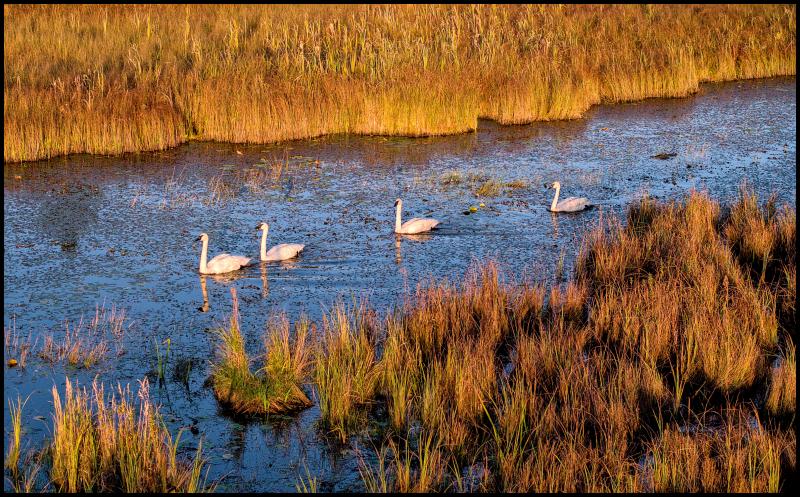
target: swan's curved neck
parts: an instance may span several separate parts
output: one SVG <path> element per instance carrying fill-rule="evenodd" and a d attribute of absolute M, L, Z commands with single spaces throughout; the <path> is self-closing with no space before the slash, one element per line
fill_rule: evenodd
<path fill-rule="evenodd" d="M 266 259 L 266 252 L 267 254 L 266 246 L 266 242 L 267 238 L 268 230 L 264 229 L 262 229 L 262 235 L 260 249 L 260 259 L 263 261 L 267 260 Z"/>
<path fill-rule="evenodd" d="M 401 218 L 402 203 L 398 203 L 396 207 L 396 215 L 395 228 L 395 232 L 399 232 L 401 228 L 402 223 Z"/>
<path fill-rule="evenodd" d="M 207 270 L 207 260 L 208 242 L 207 238 L 202 241 L 202 246 L 200 260 L 200 264 L 199 271 L 204 274 Z"/>
<path fill-rule="evenodd" d="M 560 191 L 560 185 L 557 185 L 555 195 L 551 204 L 551 211 L 554 211 L 556 208 L 559 195 Z"/>

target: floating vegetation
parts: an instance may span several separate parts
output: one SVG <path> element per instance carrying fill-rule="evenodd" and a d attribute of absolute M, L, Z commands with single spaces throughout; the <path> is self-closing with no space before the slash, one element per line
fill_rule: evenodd
<path fill-rule="evenodd" d="M 475 195 L 479 197 L 494 197 L 499 195 L 501 191 L 501 183 L 496 180 L 492 179 L 488 179 L 479 186 L 475 191 Z"/>
<path fill-rule="evenodd" d="M 528 188 L 529 184 L 525 181 L 520 179 L 518 179 L 505 183 L 504 187 L 508 188 L 513 189 L 523 189 Z"/>
<path fill-rule="evenodd" d="M 441 178 L 441 184 L 447 186 L 456 185 L 460 185 L 464 180 L 463 175 L 458 171 L 452 170 L 454 171 L 449 171 L 443 174 Z"/>

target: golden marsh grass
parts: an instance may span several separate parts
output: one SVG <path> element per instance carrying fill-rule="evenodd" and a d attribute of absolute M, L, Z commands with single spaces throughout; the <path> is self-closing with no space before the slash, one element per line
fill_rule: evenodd
<path fill-rule="evenodd" d="M 580 117 L 591 105 L 656 97 L 682 97 L 696 92 L 701 82 L 796 74 L 796 10 L 794 6 L 549 5 L 505 6 L 492 5 L 212 6 L 5 6 L 4 13 L 4 162 L 15 162 L 83 152 L 104 154 L 163 149 L 194 139 L 234 142 L 269 142 L 339 133 L 423 136 L 476 130 L 478 117 L 507 124 Z"/>

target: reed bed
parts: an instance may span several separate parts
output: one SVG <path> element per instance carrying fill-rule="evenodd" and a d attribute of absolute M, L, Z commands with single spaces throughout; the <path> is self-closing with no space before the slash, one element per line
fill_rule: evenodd
<path fill-rule="evenodd" d="M 306 319 L 299 320 L 294 326 L 294 337 L 290 339 L 290 325 L 284 315 L 270 321 L 264 337 L 265 352 L 259 361 L 264 365 L 253 373 L 251 366 L 253 362 L 245 350 L 245 341 L 239 326 L 238 303 L 235 288 L 231 288 L 233 310 L 228 327 L 216 330 L 219 340 L 216 351 L 216 358 L 212 365 L 211 381 L 215 395 L 222 404 L 239 414 L 258 415 L 292 412 L 313 405 L 301 388 L 309 374 L 310 356 L 311 351 L 307 344 L 310 324 Z"/>
<path fill-rule="evenodd" d="M 100 491 L 123 492 L 197 492 L 205 489 L 205 482 L 201 480 L 205 461 L 200 443 L 192 460 L 184 461 L 177 457 L 180 433 L 174 440 L 165 428 L 156 408 L 150 401 L 147 379 L 140 383 L 138 393 L 139 403 L 135 405 L 129 388 L 118 387 L 118 392 L 106 398 L 103 385 L 94 382 L 91 395 L 67 379 L 63 400 L 56 387 L 53 388 L 54 420 L 53 439 L 49 449 L 49 480 L 56 490 L 66 492 L 85 492 Z"/>
<path fill-rule="evenodd" d="M 334 332 L 319 349 L 317 387 L 328 406 L 336 398 L 336 414 L 327 406 L 322 415 L 341 420 L 333 429 L 342 440 L 364 428 L 365 417 L 354 415 L 361 405 L 383 405 L 389 422 L 380 439 L 375 468 L 361 461 L 361 474 L 368 491 L 420 491 L 465 489 L 465 478 L 478 471 L 469 489 L 485 491 L 780 491 L 794 475 L 796 439 L 791 425 L 795 410 L 795 354 L 792 321 L 779 307 L 780 296 L 788 291 L 785 272 L 794 273 L 792 209 L 775 207 L 773 199 L 761 205 L 745 185 L 738 201 L 724 208 L 702 193 L 692 192 L 684 200 L 661 204 L 646 198 L 630 207 L 624 219 L 603 219 L 582 243 L 574 278 L 563 284 L 544 285 L 509 280 L 494 262 L 472 268 L 459 285 L 445 281 L 422 283 L 400 308 L 360 331 L 350 324 L 372 314 L 367 308 L 335 309 Z M 376 384 L 356 389 L 349 383 L 357 377 L 358 365 L 377 374 Z"/>
<path fill-rule="evenodd" d="M 796 74 L 796 10 L 795 6 L 547 5 L 507 6 L 488 5 L 228 6 L 5 6 L 4 11 L 4 162 L 14 162 L 82 152 L 106 154 L 163 149 L 194 139 L 234 142 L 269 142 L 339 133 L 423 136 L 473 131 L 481 117 L 507 124 L 580 117 L 592 104 L 635 100 L 650 97 L 682 97 L 696 92 L 701 82 Z"/>

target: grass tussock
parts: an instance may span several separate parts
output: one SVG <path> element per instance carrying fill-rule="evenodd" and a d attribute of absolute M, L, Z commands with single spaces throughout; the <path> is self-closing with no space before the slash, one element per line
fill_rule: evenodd
<path fill-rule="evenodd" d="M 365 414 L 360 408 L 372 403 L 379 379 L 379 372 L 376 357 L 374 331 L 376 327 L 373 314 L 368 308 L 365 301 L 349 308 L 340 302 L 323 318 L 323 336 L 315 354 L 314 378 L 322 417 L 322 425 L 345 441 L 350 430 Z"/>
<path fill-rule="evenodd" d="M 413 136 L 457 133 L 476 129 L 478 117 L 509 124 L 580 117 L 592 104 L 656 97 L 682 97 L 696 92 L 700 82 L 796 74 L 796 7 L 780 5 L 681 6 L 663 5 L 522 5 L 518 6 L 458 5 L 271 6 L 13 6 L 4 7 L 4 162 L 31 160 L 72 153 L 112 153 L 163 149 L 193 139 L 239 142 L 269 142 L 339 133 L 407 135 Z"/>
<path fill-rule="evenodd" d="M 9 412 L 12 429 L 12 433 L 9 439 L 9 444 L 6 450 L 4 460 L 4 468 L 10 472 L 12 477 L 17 475 L 19 471 L 19 464 L 21 452 L 22 412 L 25 403 L 23 403 L 19 395 L 15 404 L 8 398 Z"/>
<path fill-rule="evenodd" d="M 654 443 L 651 449 L 650 470 L 650 488 L 657 492 L 766 492 L 775 493 L 779 491 L 782 478 L 782 460 L 791 457 L 787 452 L 794 451 L 795 439 L 787 433 L 771 433 L 764 431 L 757 418 L 753 423 L 743 411 L 729 412 L 723 426 L 710 433 L 701 432 L 695 433 L 666 429 Z"/>
<path fill-rule="evenodd" d="M 53 440 L 48 450 L 51 462 L 49 478 L 55 490 L 66 492 L 94 492 L 101 491 L 124 492 L 190 492 L 203 491 L 205 484 L 200 478 L 205 464 L 200 443 L 192 460 L 184 462 L 177 457 L 180 433 L 174 440 L 164 426 L 157 409 L 150 401 L 147 379 L 140 383 L 138 394 L 138 406 L 134 403 L 130 389 L 119 387 L 119 391 L 107 398 L 103 386 L 95 382 L 91 394 L 67 379 L 63 400 L 56 387 L 53 388 L 54 417 Z"/>
<path fill-rule="evenodd" d="M 284 315 L 270 321 L 264 340 L 265 352 L 261 360 L 263 366 L 253 373 L 251 366 L 253 362 L 245 350 L 245 342 L 239 326 L 238 303 L 235 288 L 231 288 L 233 310 L 228 327 L 217 330 L 219 341 L 216 351 L 216 358 L 212 366 L 212 384 L 217 399 L 236 413 L 252 415 L 290 412 L 309 407 L 313 404 L 300 387 L 309 375 L 310 351 L 308 344 L 310 322 L 302 318 L 295 323 L 294 336 L 290 336 L 290 324 Z"/>
<path fill-rule="evenodd" d="M 776 364 L 772 369 L 769 389 L 767 398 L 766 405 L 770 412 L 777 415 L 782 414 L 794 414 L 796 410 L 796 349 L 794 343 L 787 343 Z"/>
<path fill-rule="evenodd" d="M 780 306 L 780 296 L 790 291 L 785 275 L 795 264 L 782 240 L 791 240 L 790 208 L 774 209 L 773 201 L 736 215 L 742 199 L 725 209 L 705 195 L 693 192 L 681 201 L 661 204 L 647 198 L 629 208 L 625 220 L 603 219 L 582 244 L 574 278 L 554 286 L 508 280 L 493 262 L 471 269 L 459 285 L 444 281 L 425 283 L 372 332 L 379 376 L 372 396 L 358 400 L 384 406 L 388 422 L 374 467 L 362 463 L 361 475 L 368 490 L 379 491 L 460 490 L 533 492 L 658 491 L 776 491 L 784 489 L 794 471 L 795 438 L 788 420 L 794 412 L 794 332 Z M 770 253 L 766 273 L 744 248 L 752 236 L 767 239 L 759 254 Z M 422 477 L 429 468 L 420 455 L 429 453 L 437 478 Z M 755 226 L 764 225 L 737 237 L 737 226 Z M 342 429 L 354 430 L 363 416 Z M 326 360 L 324 348 L 316 361 Z M 777 353 L 781 359 L 769 367 Z M 362 349 L 358 355 L 373 358 Z"/>

